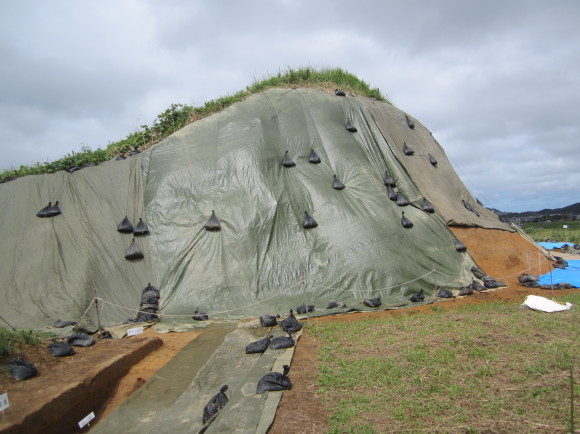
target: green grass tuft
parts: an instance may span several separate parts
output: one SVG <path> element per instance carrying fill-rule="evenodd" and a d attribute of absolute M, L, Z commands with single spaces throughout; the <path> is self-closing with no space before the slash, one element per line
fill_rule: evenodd
<path fill-rule="evenodd" d="M 35 345 L 39 343 L 49 335 L 45 333 L 42 333 L 31 330 L 17 330 L 15 331 L 3 328 L 0 328 L 0 356 L 5 356 L 14 353 L 22 346 Z"/>

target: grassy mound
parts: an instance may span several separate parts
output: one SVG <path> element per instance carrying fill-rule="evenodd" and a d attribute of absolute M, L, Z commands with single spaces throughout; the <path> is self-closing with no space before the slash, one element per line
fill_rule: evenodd
<path fill-rule="evenodd" d="M 220 111 L 237 102 L 243 101 L 249 96 L 271 88 L 280 87 L 316 87 L 328 89 L 340 88 L 344 90 L 380 100 L 385 100 L 379 89 L 370 87 L 368 83 L 364 82 L 354 75 L 339 68 L 330 68 L 316 69 L 309 67 L 295 69 L 289 68 L 285 71 L 269 77 L 256 81 L 245 89 L 230 95 L 206 102 L 203 106 L 195 107 L 183 104 L 173 104 L 163 112 L 159 114 L 151 125 L 143 125 L 136 131 L 129 134 L 126 138 L 107 145 L 106 149 L 99 149 L 93 150 L 87 147 L 82 147 L 80 152 L 73 151 L 62 158 L 52 162 L 36 163 L 30 166 L 21 165 L 18 169 L 9 169 L 0 173 L 0 183 L 10 181 L 21 176 L 51 173 L 75 167 L 85 167 L 98 164 L 120 155 L 125 154 L 135 149 L 142 150 L 147 149 L 190 123 Z"/>

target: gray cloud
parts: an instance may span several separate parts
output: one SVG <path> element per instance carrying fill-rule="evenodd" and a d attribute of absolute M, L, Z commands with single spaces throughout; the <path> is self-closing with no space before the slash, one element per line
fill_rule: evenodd
<path fill-rule="evenodd" d="M 471 2 L 445 0 L 434 2 L 414 0 L 406 2 L 262 0 L 207 2 L 134 0 L 125 2 L 72 3 L 55 1 L 8 2 L 0 7 L 0 77 L 0 132 L 2 137 L 0 169 L 58 158 L 84 145 L 98 147 L 119 139 L 151 120 L 172 103 L 199 104 L 244 88 L 253 81 L 292 66 L 340 66 L 382 90 L 395 104 L 424 123 L 441 143 L 469 189 L 489 206 L 514 211 L 564 206 L 580 200 L 572 186 L 578 185 L 580 97 L 580 29 L 577 24 L 580 2 L 564 0 L 549 5 L 531 0 Z"/>

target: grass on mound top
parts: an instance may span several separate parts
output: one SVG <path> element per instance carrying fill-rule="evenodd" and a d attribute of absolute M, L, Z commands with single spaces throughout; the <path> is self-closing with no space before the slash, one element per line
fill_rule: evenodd
<path fill-rule="evenodd" d="M 139 129 L 131 133 L 124 139 L 108 144 L 105 149 L 98 148 L 94 151 L 88 147 L 82 147 L 80 151 L 73 151 L 62 158 L 51 162 L 42 163 L 38 162 L 30 166 L 21 165 L 18 169 L 8 169 L 0 173 L 0 183 L 10 181 L 21 176 L 53 173 L 71 168 L 98 164 L 120 155 L 125 154 L 134 149 L 147 149 L 190 123 L 220 111 L 237 102 L 241 102 L 249 96 L 271 88 L 280 87 L 317 87 L 329 89 L 337 88 L 380 100 L 386 100 L 378 88 L 372 88 L 364 81 L 340 68 L 326 68 L 318 69 L 310 67 L 304 67 L 296 69 L 288 68 L 287 70 L 263 79 L 257 80 L 244 90 L 206 102 L 203 106 L 195 107 L 184 104 L 173 104 L 163 112 L 158 115 L 151 125 L 141 125 Z"/>
<path fill-rule="evenodd" d="M 348 323 L 320 323 L 308 329 L 320 342 L 319 355 L 318 392 L 330 405 L 331 432 L 496 432 L 566 431 L 571 429 L 571 368 L 574 374 L 575 417 L 577 428 L 580 406 L 580 340 L 578 325 L 580 321 L 580 293 L 561 297 L 559 301 L 570 301 L 576 306 L 568 311 L 551 314 L 533 311 L 515 304 L 495 303 L 476 305 L 451 311 Z"/>

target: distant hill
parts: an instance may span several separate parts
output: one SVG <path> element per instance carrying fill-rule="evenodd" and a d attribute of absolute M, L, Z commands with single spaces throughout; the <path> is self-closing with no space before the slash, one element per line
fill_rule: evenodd
<path fill-rule="evenodd" d="M 522 221 L 533 221 L 556 220 L 576 220 L 580 213 L 580 202 L 561 208 L 553 209 L 545 209 L 538 211 L 528 211 L 519 213 L 509 212 L 504 212 L 493 208 L 489 209 L 501 218 L 499 219 L 505 222 Z"/>

